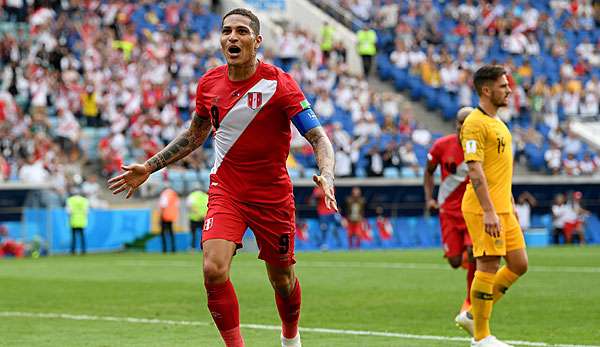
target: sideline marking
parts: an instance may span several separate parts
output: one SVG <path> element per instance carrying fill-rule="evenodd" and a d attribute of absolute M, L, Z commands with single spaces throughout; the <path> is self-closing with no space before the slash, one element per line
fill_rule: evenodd
<path fill-rule="evenodd" d="M 11 312 L 9 311 L 0 312 L 0 317 L 42 318 L 55 319 L 61 319 L 87 321 L 104 321 L 134 323 L 149 324 L 179 325 L 188 326 L 212 326 L 213 323 L 197 321 L 173 320 L 152 319 L 131 317 L 121 317 L 86 315 L 80 315 L 60 313 Z M 470 341 L 470 338 L 462 337 L 439 336 L 431 335 L 422 335 L 399 333 L 370 331 L 317 328 L 302 328 L 301 326 L 300 331 L 305 332 L 344 335 L 355 335 L 385 337 L 394 337 L 402 339 L 445 341 Z M 505 341 L 514 345 L 548 347 L 600 347 L 595 345 L 552 344 L 543 342 L 518 341 Z M 260 330 L 265 330 L 280 331 L 280 326 L 256 324 L 241 324 L 241 328 Z"/>
<path fill-rule="evenodd" d="M 331 262 L 309 261 L 301 261 L 297 263 L 297 267 L 330 268 L 342 268 L 397 269 L 432 270 L 454 270 L 445 264 L 418 263 L 386 262 Z M 192 267 L 201 267 L 201 263 L 192 263 L 185 261 L 154 261 L 138 260 L 124 261 L 117 261 L 110 264 L 124 266 L 158 266 L 181 267 L 189 268 Z M 586 273 L 600 273 L 600 267 L 594 267 L 584 266 L 580 267 L 572 266 L 530 266 L 528 271 L 533 272 L 547 272 Z M 255 266 L 249 265 L 237 263 L 236 266 Z"/>

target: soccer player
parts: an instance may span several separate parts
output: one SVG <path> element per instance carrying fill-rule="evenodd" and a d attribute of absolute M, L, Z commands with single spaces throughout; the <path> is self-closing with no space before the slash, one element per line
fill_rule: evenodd
<path fill-rule="evenodd" d="M 427 166 L 424 173 L 424 187 L 426 206 L 427 210 L 434 210 L 439 208 L 439 214 L 444 255 L 452 268 L 456 269 L 463 265 L 463 254 L 468 254 L 467 270 L 467 294 L 460 311 L 460 313 L 470 310 L 470 290 L 475 270 L 475 262 L 472 256 L 472 243 L 461 210 L 461 204 L 468 180 L 468 170 L 467 165 L 464 161 L 463 152 L 459 137 L 462 125 L 467 116 L 473 109 L 469 107 L 463 107 L 458 111 L 456 121 L 456 133 L 442 137 L 434 142 L 428 154 Z M 437 200 L 433 199 L 434 181 L 434 174 L 439 164 L 441 168 L 442 180 L 439 189 Z M 454 319 L 458 322 L 461 318 L 460 314 Z"/>
<path fill-rule="evenodd" d="M 301 346 L 298 324 L 301 304 L 301 291 L 294 267 L 295 211 L 292 186 L 285 164 L 289 152 L 291 136 L 290 120 L 313 146 L 320 174 L 313 177 L 314 182 L 324 190 L 328 207 L 337 208 L 334 192 L 334 154 L 332 146 L 312 109 L 294 79 L 278 68 L 257 60 L 256 53 L 262 42 L 259 19 L 247 9 L 233 9 L 222 18 L 221 48 L 227 64 L 208 71 L 199 81 L 196 97 L 196 107 L 190 126 L 164 149 L 144 163 L 124 166 L 125 172 L 109 181 L 114 194 L 127 190 L 127 198 L 154 172 L 184 157 L 201 145 L 213 127 L 215 140 L 215 162 L 210 174 L 209 206 L 202 234 L 204 280 L 209 310 L 227 347 L 245 346 L 240 331 L 238 300 L 229 276 L 232 259 L 237 249 L 242 247 L 242 238 L 247 226 L 253 230 L 259 247 L 258 258 L 265 261 L 268 276 L 275 293 L 275 300 L 282 323 L 281 346 Z"/>
<path fill-rule="evenodd" d="M 504 295 L 509 287 L 527 271 L 528 261 L 523 234 L 516 217 L 512 192 L 513 155 L 511 134 L 508 128 L 496 115 L 498 108 L 506 106 L 511 90 L 508 83 L 506 71 L 502 66 L 486 65 L 476 71 L 474 75 L 474 85 L 480 99 L 480 105 L 467 116 L 461 131 L 461 140 L 470 180 L 462 201 L 462 212 L 473 243 L 473 254 L 476 259 L 476 270 L 471 289 L 472 323 L 473 337 L 471 347 L 505 347 L 509 345 L 496 339 L 490 332 L 489 323 L 493 305 Z M 500 267 L 501 256 L 505 259 L 507 265 Z"/>

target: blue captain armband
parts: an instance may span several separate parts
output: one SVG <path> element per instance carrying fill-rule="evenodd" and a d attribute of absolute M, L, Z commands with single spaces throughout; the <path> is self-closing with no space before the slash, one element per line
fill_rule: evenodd
<path fill-rule="evenodd" d="M 308 131 L 316 127 L 321 126 L 317 116 L 314 111 L 310 108 L 306 108 L 294 116 L 292 118 L 292 122 L 298 130 L 303 137 Z"/>

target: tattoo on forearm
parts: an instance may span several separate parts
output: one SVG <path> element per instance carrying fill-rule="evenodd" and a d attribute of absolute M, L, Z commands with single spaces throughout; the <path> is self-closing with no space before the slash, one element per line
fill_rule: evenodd
<path fill-rule="evenodd" d="M 334 175 L 334 166 L 335 164 L 333 148 L 323 129 L 319 126 L 308 131 L 305 135 L 305 137 L 313 147 L 318 167 L 320 171 L 321 175 L 333 181 Z"/>
<path fill-rule="evenodd" d="M 471 180 L 474 190 L 476 190 L 480 187 L 482 183 L 481 179 L 477 178 L 471 179 Z"/>
<path fill-rule="evenodd" d="M 192 121 L 189 129 L 187 129 L 161 151 L 148 160 L 147 163 L 153 173 L 154 172 L 178 160 L 183 158 L 200 146 L 204 142 L 210 131 L 210 121 L 207 119 L 199 117 L 194 113 Z"/>

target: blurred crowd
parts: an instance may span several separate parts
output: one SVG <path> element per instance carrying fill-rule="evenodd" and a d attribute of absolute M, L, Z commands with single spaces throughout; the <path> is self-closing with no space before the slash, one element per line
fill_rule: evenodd
<path fill-rule="evenodd" d="M 581 163 L 596 160 L 597 154 L 589 150 L 585 144 L 576 152 L 563 146 L 570 133 L 569 121 L 599 121 L 600 83 L 600 35 L 598 1 L 535 1 L 515 0 L 478 2 L 469 0 L 444 2 L 436 1 L 368 1 L 354 0 L 341 3 L 369 26 L 377 27 L 380 46 L 387 55 L 387 60 L 394 68 L 408 73 L 409 78 L 420 78 L 425 99 L 430 98 L 425 89 L 443 92 L 431 94 L 435 98 L 447 97 L 451 110 L 476 104 L 477 100 L 472 83 L 473 72 L 484 63 L 502 63 L 509 72 L 509 83 L 513 91 L 508 107 L 501 110 L 499 117 L 539 140 L 527 140 L 533 147 L 525 153 L 536 169 L 544 162 L 544 154 L 550 149 L 559 149 L 561 154 L 552 167 L 545 167 L 552 173 L 578 174 L 582 170 L 572 170 L 564 164 L 574 165 L 568 154 Z M 451 117 L 453 112 L 448 112 L 447 117 Z M 543 153 L 539 157 L 535 152 Z"/>
<path fill-rule="evenodd" d="M 132 160 L 145 160 L 154 154 L 183 128 L 190 117 L 197 80 L 206 70 L 224 63 L 215 54 L 219 49 L 219 17 L 209 12 L 207 4 L 201 1 L 157 3 L 150 1 L 134 3 L 118 1 L 88 2 L 71 1 L 53 2 L 35 1 L 32 6 L 23 1 L 12 1 L 3 6 L 0 46 L 0 67 L 3 75 L 0 93 L 0 180 L 18 180 L 35 183 L 51 181 L 60 193 L 66 192 L 70 186 L 82 184 L 82 164 L 89 163 L 89 157 L 99 157 L 102 175 L 110 176 L 120 169 L 121 162 Z M 185 160 L 182 165 L 198 168 L 207 166 L 202 150 Z M 93 146 L 87 149 L 85 140 L 92 141 Z"/>
<path fill-rule="evenodd" d="M 208 2 L 200 0 L 156 2 L 88 1 L 5 1 L 0 18 L 0 181 L 49 182 L 62 197 L 71 187 L 83 185 L 87 166 L 107 177 L 120 170 L 121 163 L 147 160 L 176 136 L 189 123 L 198 78 L 209 69 L 225 62 L 219 52 L 220 16 L 210 11 Z M 511 72 L 514 94 L 505 117 L 516 128 L 517 154 L 529 161 L 531 145 L 541 154 L 550 172 L 574 175 L 598 173 L 598 157 L 568 129 L 568 117 L 597 118 L 600 86 L 598 79 L 598 30 L 588 1 L 564 7 L 562 1 L 553 1 L 546 11 L 523 1 L 496 1 L 486 5 L 453 1 L 442 7 L 436 2 L 354 0 L 341 3 L 378 30 L 381 46 L 396 67 L 420 76 L 427 85 L 446 89 L 460 105 L 473 105 L 474 97 L 470 82 L 473 69 L 491 58 L 505 61 Z M 261 59 L 281 66 L 299 82 L 335 145 L 338 177 L 418 177 L 425 162 L 428 145 L 442 134 L 433 134 L 415 119 L 410 101 L 396 93 L 375 93 L 364 78 L 347 73 L 346 50 L 333 31 L 329 47 L 299 28 L 288 27 L 280 37 L 275 50 L 261 51 Z M 310 147 L 296 131 L 288 164 L 292 176 L 309 176 L 317 169 Z M 211 166 L 212 153 L 210 142 L 179 163 L 173 169 L 205 171 Z M 538 55 L 549 61 L 539 62 Z"/>
<path fill-rule="evenodd" d="M 279 65 L 291 74 L 300 85 L 319 117 L 334 145 L 336 154 L 336 177 L 370 177 L 383 176 L 386 168 L 392 168 L 398 172 L 403 168 L 407 168 L 411 176 L 418 175 L 425 159 L 426 147 L 431 143 L 433 136 L 426 128 L 415 119 L 410 102 L 397 93 L 376 93 L 369 85 L 366 79 L 349 73 L 346 61 L 346 52 L 344 46 L 334 37 L 330 50 L 324 51 L 316 38 L 299 28 L 287 28 L 278 43 L 278 50 L 276 54 L 266 51 L 264 57 L 266 61 Z M 316 166 L 313 159 L 310 145 L 294 130 L 291 156 L 288 161 L 288 168 L 291 174 L 310 177 Z M 415 152 L 415 145 L 422 149 L 420 159 Z"/>

